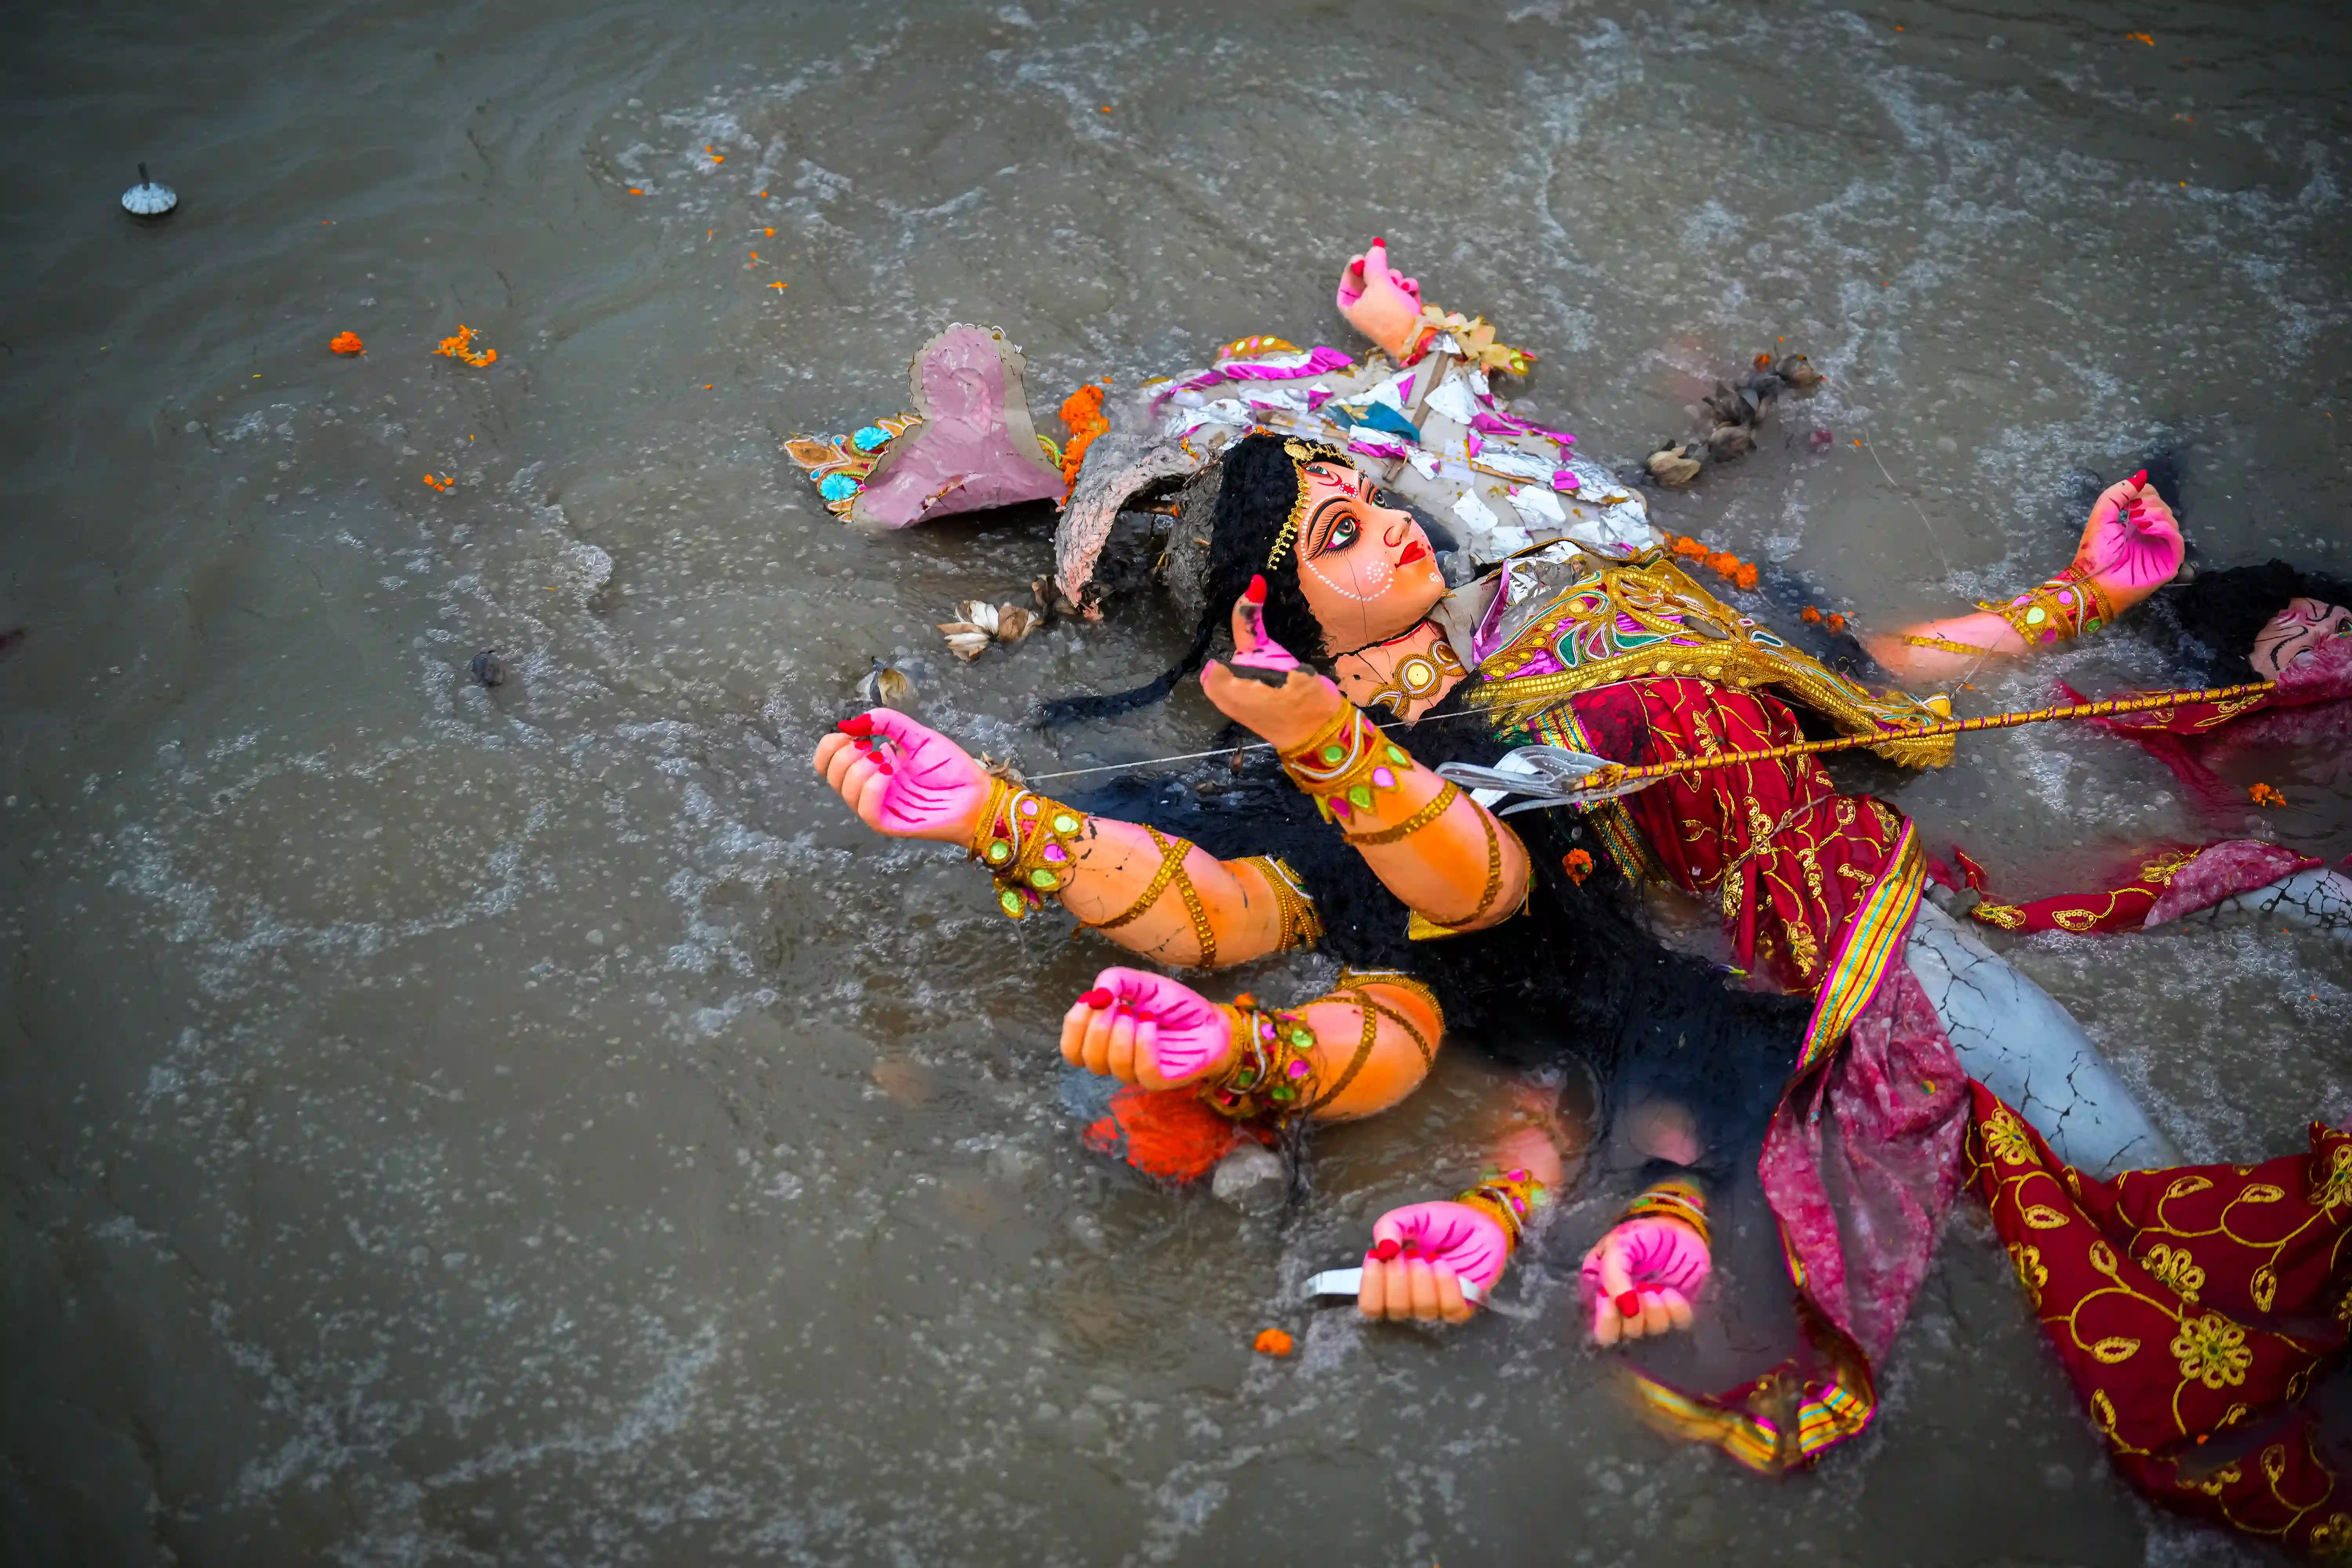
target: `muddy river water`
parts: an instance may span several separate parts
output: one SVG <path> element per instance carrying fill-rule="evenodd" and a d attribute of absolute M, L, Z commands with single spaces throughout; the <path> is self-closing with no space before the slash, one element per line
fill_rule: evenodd
<path fill-rule="evenodd" d="M 1475 1163 L 1464 1110 L 1488 1068 L 1464 1054 L 1401 1112 L 1319 1140 L 1305 1199 L 1270 1219 L 1152 1189 L 1080 1146 L 1051 1035 L 1109 948 L 1056 918 L 1011 925 L 951 854 L 877 841 L 813 788 L 804 759 L 875 656 L 926 656 L 925 719 L 1036 771 L 1199 749 L 1217 730 L 1196 689 L 1148 716 L 1044 738 L 1021 724 L 1034 699 L 1156 672 L 1181 629 L 1146 608 L 953 667 L 931 628 L 960 597 L 1016 598 L 1050 561 L 1049 508 L 870 538 L 831 518 L 777 443 L 899 409 L 908 353 L 946 320 L 994 323 L 1025 348 L 1037 397 L 1186 368 L 1252 331 L 1355 347 L 1329 298 L 1339 262 L 1379 232 L 1441 303 L 1486 313 L 1542 358 L 1525 396 L 1601 458 L 1637 458 L 1715 374 L 1785 342 L 1832 376 L 1747 459 L 1654 501 L 1662 523 L 1794 572 L 1864 626 L 2035 580 L 2067 558 L 2085 483 L 2177 452 L 2189 534 L 2212 563 L 2283 557 L 2352 574 L 2350 26 L 2340 5 L 1677 4 L 1634 0 L 777 5 L 217 3 L 19 7 L 0 73 L 14 150 L 0 205 L 0 624 L 23 630 L 0 658 L 1 1556 L 26 1563 L 2227 1563 L 2260 1553 L 2156 1517 L 2111 1477 L 1988 1235 L 1964 1204 L 1886 1376 L 1880 1424 L 1812 1474 L 1770 1485 L 1641 1428 L 1573 1328 L 1566 1246 L 1506 1292 L 1530 1311 L 1436 1335 L 1301 1308 L 1297 1281 L 1359 1247 L 1371 1215 Z M 2352 948 L 2251 926 L 2002 945 L 2075 1011 L 2192 1158 L 2252 1158 L 2352 1110 Z M 1936 845 L 1958 841 L 2026 894 L 2192 826 L 2163 770 L 2121 743 L 2048 726 L 1970 742 L 1950 770 L 1884 784 Z M 2352 773 L 2325 751 L 2277 757 L 2266 831 L 2339 858 L 2352 848 Z M 2055 663 L 2103 690 L 2164 674 L 2122 637 Z M 141 229 L 113 206 L 142 158 L 184 198 L 169 223 Z M 499 357 L 479 368 L 430 353 L 463 322 Z M 2027 704 L 2049 692 L 2049 665 L 1984 692 Z M 1313 968 L 1273 963 L 1237 978 L 1282 993 Z M 1286 1361 L 1250 1352 L 1265 1326 L 1297 1336 Z M 492 691 L 465 671 L 488 647 L 509 671 Z"/>

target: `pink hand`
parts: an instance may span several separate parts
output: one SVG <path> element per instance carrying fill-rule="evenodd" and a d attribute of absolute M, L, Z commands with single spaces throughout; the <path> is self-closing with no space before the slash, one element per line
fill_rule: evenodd
<path fill-rule="evenodd" d="M 1621 1222 L 1587 1253 L 1582 1262 L 1581 1281 L 1586 1301 L 1593 1312 L 1591 1335 L 1602 1346 L 1690 1326 L 1693 1301 L 1712 1271 L 1709 1247 L 1691 1228 L 1671 1220 L 1645 1217 Z"/>
<path fill-rule="evenodd" d="M 1277 672 L 1297 671 L 1305 668 L 1291 653 L 1270 636 L 1264 624 L 1265 579 L 1255 575 L 1238 605 L 1235 626 L 1236 653 L 1230 664 Z"/>
<path fill-rule="evenodd" d="M 1094 989 L 1079 997 L 1064 1017 L 1061 1049 L 1066 1062 L 1155 1090 L 1181 1087 L 1221 1067 L 1232 1052 L 1232 1033 L 1227 1013 L 1181 983 L 1140 970 L 1112 966 L 1099 973 Z"/>
<path fill-rule="evenodd" d="M 1470 1316 L 1472 1298 L 1484 1299 L 1501 1277 L 1509 1255 L 1509 1242 L 1499 1223 L 1481 1211 L 1455 1202 L 1430 1202 L 1392 1209 L 1374 1223 L 1374 1246 L 1366 1257 L 1358 1308 L 1367 1316 L 1395 1320 L 1440 1318 L 1458 1321 Z"/>
<path fill-rule="evenodd" d="M 889 709 L 875 709 L 847 721 L 818 745 L 816 769 L 869 827 L 889 836 L 969 845 L 991 785 L 988 776 L 953 741 Z"/>
<path fill-rule="evenodd" d="M 2075 565 L 2117 599 L 2119 610 L 2169 580 L 2178 572 L 2186 548 L 2177 519 L 2156 491 L 2144 484 L 2144 473 L 2104 490 L 2092 510 L 2075 557 Z"/>
<path fill-rule="evenodd" d="M 1335 300 L 1342 315 L 1368 338 L 1394 355 L 1403 353 L 1419 335 L 1423 305 L 1419 284 L 1389 266 L 1384 242 L 1376 237 L 1364 254 L 1351 258 L 1339 280 Z"/>

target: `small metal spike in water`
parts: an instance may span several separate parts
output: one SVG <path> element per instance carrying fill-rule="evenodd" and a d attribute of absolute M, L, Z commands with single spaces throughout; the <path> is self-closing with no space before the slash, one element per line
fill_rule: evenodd
<path fill-rule="evenodd" d="M 133 216 L 145 219 L 159 219 L 169 215 L 176 208 L 178 198 L 173 189 L 151 180 L 146 163 L 138 164 L 139 183 L 126 191 L 121 198 L 122 207 Z"/>

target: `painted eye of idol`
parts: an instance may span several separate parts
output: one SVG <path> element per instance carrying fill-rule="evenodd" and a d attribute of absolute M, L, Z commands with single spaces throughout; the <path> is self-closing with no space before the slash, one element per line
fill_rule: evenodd
<path fill-rule="evenodd" d="M 1312 505 L 1304 529 L 1307 555 L 1318 556 L 1346 550 L 1362 536 L 1356 501 L 1359 477 L 1352 468 L 1342 468 L 1328 463 L 1319 462 L 1308 465 L 1306 473 L 1320 494 Z"/>

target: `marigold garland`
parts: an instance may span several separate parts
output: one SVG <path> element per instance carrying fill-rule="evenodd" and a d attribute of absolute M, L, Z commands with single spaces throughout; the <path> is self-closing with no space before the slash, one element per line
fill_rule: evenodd
<path fill-rule="evenodd" d="M 1673 555 L 1704 565 L 1743 591 L 1754 591 L 1761 578 L 1758 565 L 1743 561 L 1730 552 L 1712 551 L 1701 542 L 1692 537 L 1667 533 L 1664 536 Z"/>
<path fill-rule="evenodd" d="M 455 334 L 440 341 L 434 352 L 439 355 L 455 358 L 478 367 L 487 366 L 498 361 L 499 353 L 495 348 L 476 352 L 470 347 L 477 333 L 469 327 L 460 323 Z"/>
<path fill-rule="evenodd" d="M 1074 484 L 1087 448 L 1097 436 L 1108 429 L 1110 424 L 1102 412 L 1104 395 L 1102 387 L 1090 384 L 1076 390 L 1060 405 L 1059 414 L 1073 434 L 1062 448 L 1060 465 L 1066 486 Z"/>

